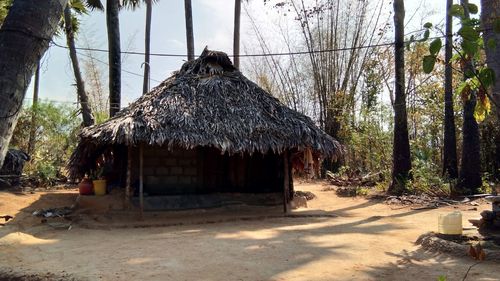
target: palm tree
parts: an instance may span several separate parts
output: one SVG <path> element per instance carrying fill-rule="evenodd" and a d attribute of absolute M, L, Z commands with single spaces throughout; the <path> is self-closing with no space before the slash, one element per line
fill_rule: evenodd
<path fill-rule="evenodd" d="M 500 2 L 496 0 L 481 0 L 481 20 L 482 28 L 484 31 L 484 43 L 485 41 L 487 46 L 485 51 L 486 55 L 486 60 L 488 67 L 494 70 L 496 78 L 496 82 L 493 88 L 493 96 L 495 100 L 497 105 L 500 105 L 500 33 L 495 32 L 494 24 L 500 14 Z M 500 109 L 496 108 L 497 118 L 500 123 Z M 496 47 L 492 46 L 489 42 L 495 42 Z"/>
<path fill-rule="evenodd" d="M 0 29 L 0 139 L 0 166 L 2 166 L 18 117 L 29 83 L 38 62 L 49 46 L 49 42 L 55 33 L 64 8 L 68 0 L 25 0 L 14 2 Z M 29 30 L 29 33 L 23 32 L 14 32 L 18 30 Z"/>
<path fill-rule="evenodd" d="M 109 116 L 112 117 L 120 110 L 121 104 L 121 51 L 120 40 L 119 17 L 119 13 L 120 5 L 119 0 L 106 0 L 106 21 L 108 41 L 108 52 L 109 74 Z"/>
<path fill-rule="evenodd" d="M 81 14 L 86 12 L 82 4 L 79 0 L 74 0 L 69 2 L 64 11 L 64 28 L 66 36 L 67 45 L 69 50 L 71 62 L 72 62 L 73 70 L 75 78 L 78 99 L 80 103 L 83 120 L 83 126 L 85 127 L 90 126 L 94 124 L 94 119 L 91 110 L 87 93 L 85 89 L 85 84 L 82 77 L 78 59 L 75 44 L 75 33 L 77 29 L 78 25 L 78 20 L 73 15 L 71 11 L 72 7 L 76 12 Z"/>
<path fill-rule="evenodd" d="M 497 16 L 500 15 L 500 5 L 499 1 L 493 0 L 481 0 L 481 20 L 482 28 L 484 31 L 484 41 L 487 45 L 486 50 L 485 49 L 487 65 L 494 70 L 496 78 L 496 82 L 493 87 L 492 95 L 495 100 L 497 105 L 500 105 L 500 34 L 495 32 L 494 25 Z M 495 138 L 496 147 L 495 151 L 496 157 L 494 158 L 496 162 L 497 172 L 496 177 L 500 179 L 500 130 L 497 130 Z M 500 109 L 495 106 L 493 110 L 496 110 L 496 123 L 497 128 L 500 128 Z M 495 42 L 496 48 L 492 46 L 487 47 L 492 44 L 487 42 Z"/>
<path fill-rule="evenodd" d="M 472 194 L 482 185 L 481 172 L 480 149 L 480 138 L 479 127 L 474 115 L 477 99 L 477 95 L 475 91 L 470 91 L 469 97 L 463 104 L 463 120 L 462 131 L 463 135 L 462 146 L 461 167 L 460 167 L 458 187 L 461 192 L 467 194 Z M 473 60 L 469 58 L 463 66 L 463 73 L 473 72 L 474 70 Z M 464 10 L 464 17 L 467 21 L 470 17 L 468 0 L 461 0 L 460 2 Z"/>
<path fill-rule="evenodd" d="M 106 22 L 108 42 L 108 53 L 109 75 L 109 109 L 110 117 L 112 117 L 121 109 L 121 50 L 120 39 L 119 16 L 119 12 L 122 7 L 127 7 L 134 8 L 138 7 L 140 0 L 122 0 L 122 5 L 120 5 L 120 0 L 106 0 Z M 97 8 L 102 10 L 103 6 L 101 0 L 86 0 L 86 4 L 93 9 Z"/>
<path fill-rule="evenodd" d="M 185 8 L 186 33 L 187 43 L 187 53 L 188 61 L 194 60 L 194 39 L 193 30 L 192 11 L 191 0 L 184 0 Z"/>
<path fill-rule="evenodd" d="M 404 19 L 405 15 L 404 0 L 395 0 L 393 4 L 394 8 L 395 42 L 395 100 L 394 109 L 395 113 L 394 118 L 393 160 L 392 175 L 392 183 L 388 190 L 389 193 L 403 193 L 406 189 L 406 182 L 410 177 L 411 163 L 407 119 L 406 105 L 404 57 Z"/>
<path fill-rule="evenodd" d="M 241 0 L 235 0 L 234 24 L 233 39 L 233 61 L 234 65 L 238 70 L 239 66 L 240 43 L 240 29 L 241 7 Z"/>
<path fill-rule="evenodd" d="M 143 91 L 143 95 L 149 91 L 150 65 L 150 45 L 151 31 L 152 9 L 152 0 L 145 0 L 146 6 L 146 14 L 145 37 L 145 51 L 144 70 Z"/>
<path fill-rule="evenodd" d="M 446 32 L 445 55 L 445 94 L 444 101 L 445 99 L 444 131 L 443 166 L 443 174 L 452 179 L 458 178 L 456 139 L 456 133 L 454 116 L 453 101 L 452 69 L 451 61 L 452 55 L 452 47 L 453 43 L 452 36 L 452 17 L 451 12 L 453 1 L 451 0 L 447 0 L 446 17 Z"/>
<path fill-rule="evenodd" d="M 34 85 L 33 94 L 32 107 L 31 118 L 30 131 L 28 143 L 28 152 L 27 150 L 28 155 L 32 155 L 34 151 L 35 147 L 36 129 L 36 121 L 37 109 L 39 93 L 40 70 L 40 62 L 39 60 L 36 66 L 34 78 L 35 78 Z"/>

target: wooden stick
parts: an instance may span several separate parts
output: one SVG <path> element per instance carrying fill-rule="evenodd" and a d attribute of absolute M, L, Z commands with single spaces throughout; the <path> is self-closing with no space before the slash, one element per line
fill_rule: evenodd
<path fill-rule="evenodd" d="M 289 173 L 288 152 L 289 151 L 285 150 L 283 155 L 284 161 L 284 176 L 283 203 L 283 210 L 285 214 L 288 212 L 288 208 L 289 184 Z"/>
<path fill-rule="evenodd" d="M 128 152 L 127 153 L 127 171 L 126 180 L 125 199 L 125 205 L 128 210 L 130 208 L 131 192 L 131 180 L 132 156 L 132 147 L 129 145 L 127 148 Z"/>
<path fill-rule="evenodd" d="M 143 219 L 144 204 L 143 185 L 143 145 L 141 142 L 139 149 L 139 163 L 140 167 L 139 168 L 139 187 L 140 205 L 140 218 Z"/>

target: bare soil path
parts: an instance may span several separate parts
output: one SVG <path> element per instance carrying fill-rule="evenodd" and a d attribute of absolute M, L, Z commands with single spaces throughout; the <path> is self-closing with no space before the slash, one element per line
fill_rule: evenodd
<path fill-rule="evenodd" d="M 424 252 L 413 242 L 424 232 L 436 230 L 438 213 L 455 209 L 451 207 L 432 210 L 412 210 L 408 208 L 394 209 L 378 201 L 361 198 L 338 198 L 333 191 L 320 191 L 324 186 L 317 184 L 297 184 L 295 189 L 311 191 L 317 195 L 316 199 L 308 202 L 310 208 L 293 211 L 300 217 L 279 217 L 279 209 L 269 207 L 267 216 L 263 216 L 261 208 L 253 219 L 238 219 L 238 212 L 223 210 L 196 211 L 190 215 L 197 218 L 190 223 L 165 227 L 89 229 L 76 225 L 70 230 L 59 230 L 40 223 L 40 218 L 31 217 L 31 212 L 39 208 L 66 206 L 72 205 L 77 191 L 38 192 L 34 194 L 17 194 L 0 192 L 0 215 L 8 214 L 14 216 L 13 220 L 0 228 L 0 271 L 24 274 L 54 274 L 62 279 L 74 278 L 78 280 L 436 280 L 441 275 L 446 275 L 449 280 L 461 280 L 470 265 L 474 264 L 473 259 L 452 257 L 447 255 Z M 489 260 L 472 267 L 467 280 L 500 280 L 500 265 Z M 465 222 L 470 218 L 478 217 L 480 211 L 489 207 L 481 204 L 476 211 L 472 211 L 470 206 L 460 206 Z M 169 221 L 187 213 L 171 213 L 162 219 Z M 214 216 L 231 219 L 214 221 Z M 200 223 L 205 219 L 213 223 Z M 316 217 L 309 214 L 323 214 Z"/>

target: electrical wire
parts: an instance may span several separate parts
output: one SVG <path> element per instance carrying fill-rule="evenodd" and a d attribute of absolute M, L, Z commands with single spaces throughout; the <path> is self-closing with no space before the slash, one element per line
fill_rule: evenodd
<path fill-rule="evenodd" d="M 324 53 L 346 51 L 363 49 L 380 47 L 389 46 L 395 45 L 395 42 L 388 42 L 384 43 L 375 44 L 352 47 L 348 47 L 319 50 L 305 51 L 287 52 L 266 53 L 250 54 L 241 54 L 237 57 L 256 57 L 279 56 L 306 55 L 316 53 Z M 165 57 L 187 57 L 187 55 L 181 54 L 157 53 L 150 53 L 150 56 Z M 77 50 L 82 50 L 87 51 L 109 53 L 109 51 L 105 49 L 92 48 L 76 47 Z M 121 51 L 120 54 L 137 55 L 145 56 L 145 52 L 127 51 Z M 53 45 L 60 48 L 68 49 L 68 47 L 59 44 L 55 42 L 52 42 Z M 446 34 L 441 36 L 429 37 L 428 40 L 430 40 L 442 38 L 446 38 Z M 416 40 L 412 41 L 406 41 L 403 43 L 407 44 L 416 42 Z M 230 57 L 235 57 L 235 55 L 227 54 Z"/>

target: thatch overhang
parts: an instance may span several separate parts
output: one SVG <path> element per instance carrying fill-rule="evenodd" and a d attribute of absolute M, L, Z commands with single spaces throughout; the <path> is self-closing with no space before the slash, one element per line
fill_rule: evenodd
<path fill-rule="evenodd" d="M 280 153 L 287 149 L 296 149 L 301 150 L 309 148 L 326 158 L 338 156 L 343 150 L 341 145 L 334 139 L 316 126 L 310 118 L 287 107 L 256 84 L 248 79 L 234 67 L 225 53 L 205 49 L 199 58 L 185 63 L 182 68 L 149 92 L 122 110 L 117 115 L 103 123 L 82 129 L 79 143 L 70 160 L 69 166 L 72 176 L 80 177 L 95 158 L 97 152 L 112 145 L 136 146 L 140 143 L 157 146 L 166 146 L 170 149 L 177 147 L 189 149 L 200 146 L 213 147 L 230 154 L 259 152 L 265 154 L 269 152 Z"/>

